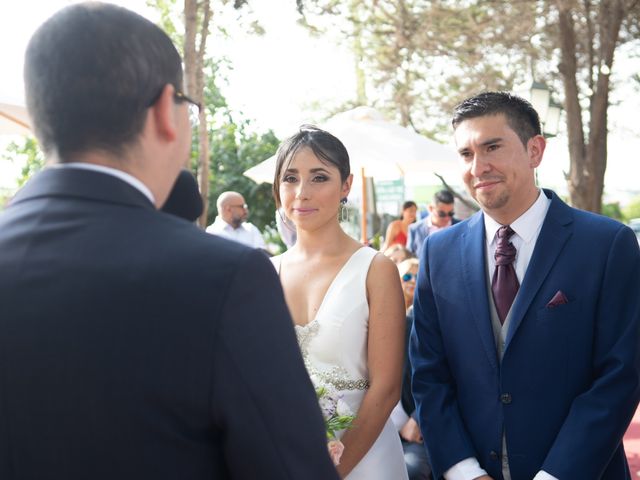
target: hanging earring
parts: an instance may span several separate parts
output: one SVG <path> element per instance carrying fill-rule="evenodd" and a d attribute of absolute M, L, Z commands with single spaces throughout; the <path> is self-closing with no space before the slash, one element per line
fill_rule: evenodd
<path fill-rule="evenodd" d="M 341 222 L 349 222 L 349 211 L 347 207 L 346 206 L 347 200 L 346 196 L 345 198 L 341 199 L 340 203 L 341 205 L 340 218 Z"/>

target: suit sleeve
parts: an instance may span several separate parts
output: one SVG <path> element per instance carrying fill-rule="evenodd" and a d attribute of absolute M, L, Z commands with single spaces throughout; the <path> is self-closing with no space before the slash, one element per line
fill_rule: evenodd
<path fill-rule="evenodd" d="M 246 255 L 230 282 L 227 299 L 221 314 L 214 355 L 212 405 L 213 419 L 219 431 L 230 478 L 236 479 L 259 478 L 299 479 L 339 479 L 328 454 L 324 425 L 313 387 L 305 369 L 297 343 L 292 323 L 275 270 L 262 251 L 253 250 Z"/>
<path fill-rule="evenodd" d="M 592 292 L 598 295 L 595 339 L 593 347 L 593 372 L 594 380 L 590 388 L 574 400 L 564 423 L 541 469 L 558 478 L 595 478 L 600 476 L 620 442 L 637 406 L 640 395 L 640 253 L 634 233 L 628 227 L 621 227 L 611 245 L 600 292 Z"/>
<path fill-rule="evenodd" d="M 412 370 L 412 389 L 421 430 L 423 434 L 431 462 L 434 478 L 439 479 L 449 468 L 465 459 L 476 455 L 458 408 L 455 382 L 449 367 L 440 328 L 440 322 L 431 285 L 429 266 L 429 247 L 433 238 L 428 236 L 424 246 L 420 260 L 420 268 L 414 303 L 414 323 L 409 347 Z"/>

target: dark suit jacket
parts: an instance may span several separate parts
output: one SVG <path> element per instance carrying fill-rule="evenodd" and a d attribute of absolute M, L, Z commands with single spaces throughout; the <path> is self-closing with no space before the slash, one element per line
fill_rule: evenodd
<path fill-rule="evenodd" d="M 140 192 L 119 179 L 102 173 L 73 169 L 47 169 L 29 182 L 0 217 L 0 476 L 3 480 L 142 479 L 338 479 L 328 455 L 323 423 L 312 386 L 304 368 L 278 278 L 264 253 L 205 233 L 185 221 L 156 210 Z"/>
<path fill-rule="evenodd" d="M 482 213 L 427 239 L 422 257 L 415 304 L 415 324 L 411 342 L 414 397 L 436 478 L 462 459 L 474 456 L 493 479 L 502 479 L 500 456 L 503 430 L 506 436 L 512 480 L 530 480 L 541 469 L 560 479 L 598 479 L 617 480 L 630 478 L 621 440 L 640 398 L 639 362 L 640 318 L 640 252 L 631 229 L 607 218 L 568 207 L 550 191 L 544 191 L 552 200 L 514 306 L 503 359 L 499 364 L 490 318 L 485 257 L 485 237 Z M 570 301 L 550 309 L 546 305 L 560 289 Z"/>

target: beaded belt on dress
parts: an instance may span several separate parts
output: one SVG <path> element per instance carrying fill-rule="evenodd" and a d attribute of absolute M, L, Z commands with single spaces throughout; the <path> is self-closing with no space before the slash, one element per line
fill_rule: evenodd
<path fill-rule="evenodd" d="M 325 370 L 320 370 L 314 367 L 308 359 L 307 348 L 312 337 L 316 335 L 319 329 L 319 322 L 313 321 L 307 325 L 303 326 L 296 325 L 295 329 L 299 345 L 302 353 L 305 366 L 310 376 L 316 376 L 324 383 L 329 384 L 338 390 L 365 390 L 369 388 L 369 380 L 363 378 L 354 380 L 348 378 L 348 372 L 342 367 L 337 365 Z"/>

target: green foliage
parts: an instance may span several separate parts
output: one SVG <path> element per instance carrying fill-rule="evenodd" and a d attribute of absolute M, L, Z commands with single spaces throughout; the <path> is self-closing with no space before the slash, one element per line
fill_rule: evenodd
<path fill-rule="evenodd" d="M 601 212 L 603 216 L 604 215 L 624 223 L 625 219 L 622 210 L 621 210 L 619 202 L 612 202 L 614 203 L 603 204 Z"/>
<path fill-rule="evenodd" d="M 5 159 L 17 164 L 22 164 L 22 168 L 20 176 L 17 181 L 19 187 L 25 184 L 31 176 L 44 167 L 45 163 L 45 159 L 44 155 L 40 149 L 37 140 L 33 137 L 26 137 L 21 143 L 15 142 L 11 142 L 6 149 L 2 156 Z"/>
<path fill-rule="evenodd" d="M 164 30 L 171 39 L 182 56 L 183 54 L 183 33 L 179 33 L 176 24 L 175 19 L 183 19 L 183 2 L 178 3 L 174 0 L 147 0 L 146 5 L 155 9 L 160 15 L 160 20 L 157 25 Z M 183 26 L 179 24 L 181 30 L 185 30 Z"/>
<path fill-rule="evenodd" d="M 280 142 L 272 131 L 260 134 L 250 131 L 250 122 L 246 121 L 235 123 L 229 114 L 227 123 L 212 131 L 210 137 L 211 159 L 209 207 L 208 223 L 212 222 L 217 214 L 216 204 L 217 196 L 226 191 L 237 191 L 243 195 L 249 207 L 249 221 L 254 224 L 263 232 L 267 226 L 275 229 L 275 204 L 272 196 L 270 184 L 257 184 L 243 175 L 244 171 L 274 155 Z"/>
<path fill-rule="evenodd" d="M 623 213 L 626 220 L 630 220 L 636 218 L 640 218 L 640 196 L 637 196 L 626 206 L 623 209 Z"/>

